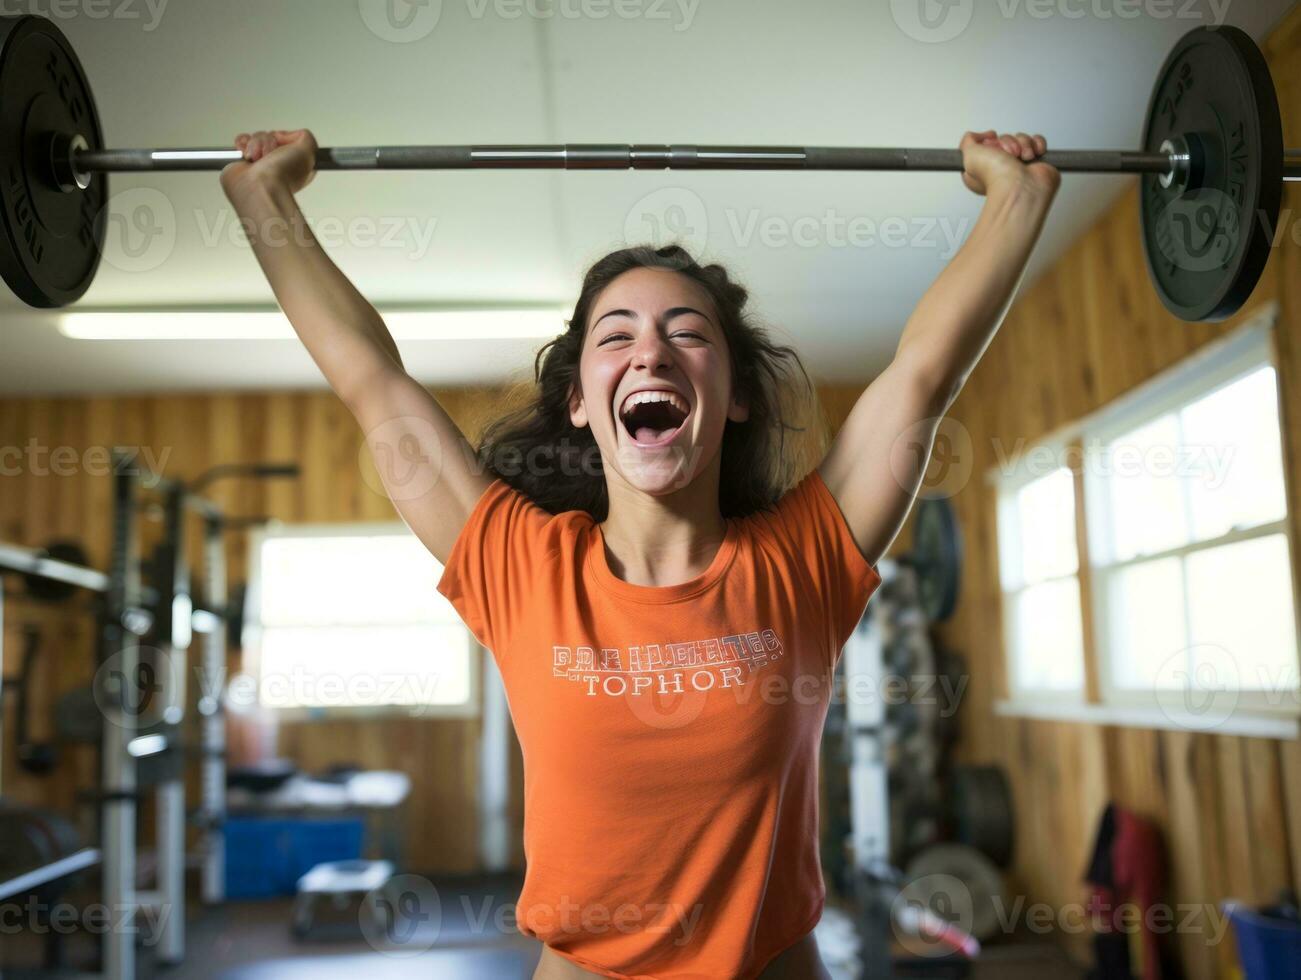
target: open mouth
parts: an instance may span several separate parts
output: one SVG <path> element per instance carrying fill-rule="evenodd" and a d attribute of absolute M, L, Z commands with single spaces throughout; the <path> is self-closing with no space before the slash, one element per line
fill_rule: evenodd
<path fill-rule="evenodd" d="M 644 446 L 658 446 L 668 443 L 682 427 L 689 413 L 689 405 L 678 393 L 667 391 L 638 391 L 627 397 L 619 411 L 619 418 L 628 434 L 636 444 Z"/>

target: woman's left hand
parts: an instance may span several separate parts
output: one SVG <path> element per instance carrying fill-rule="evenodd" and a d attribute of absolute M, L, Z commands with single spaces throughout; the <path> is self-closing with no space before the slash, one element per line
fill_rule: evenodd
<path fill-rule="evenodd" d="M 1051 165 L 1037 161 L 1046 151 L 1047 145 L 1043 135 L 1030 135 L 1023 133 L 998 135 L 994 130 L 982 132 L 966 132 L 960 143 L 964 165 L 963 180 L 968 189 L 981 196 L 999 188 L 1028 188 L 1045 193 L 1051 198 L 1060 184 L 1060 173 Z"/>

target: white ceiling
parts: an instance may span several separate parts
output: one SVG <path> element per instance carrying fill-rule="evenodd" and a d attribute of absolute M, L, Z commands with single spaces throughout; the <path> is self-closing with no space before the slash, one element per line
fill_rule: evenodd
<path fill-rule="evenodd" d="M 1151 82 L 1170 45 L 1190 28 L 1226 20 L 1262 39 L 1291 4 L 1279 0 L 933 0 L 782 2 L 778 0 L 422 0 L 413 7 L 404 0 L 103 0 L 73 5 L 23 0 L 35 13 L 77 6 L 77 17 L 55 17 L 85 63 L 110 146 L 214 146 L 252 128 L 310 127 L 322 144 L 639 142 L 950 146 L 969 128 L 1041 131 L 1060 148 L 1137 147 Z M 828 380 L 864 381 L 887 363 L 909 312 L 949 256 L 946 234 L 962 233 L 980 208 L 954 174 L 541 172 L 322 173 L 300 201 L 340 266 L 375 304 L 571 304 L 584 266 L 630 238 L 645 238 L 653 221 L 675 228 L 746 282 L 761 317 L 795 342 L 814 373 Z M 121 308 L 270 303 L 272 297 L 247 247 L 232 239 L 233 217 L 212 174 L 114 175 L 114 219 L 100 272 L 82 306 Z M 291 341 L 73 341 L 56 332 L 53 314 L 29 311 L 5 294 L 0 393 L 17 394 L 316 386 L 320 380 L 306 352 Z M 492 382 L 529 366 L 536 341 L 406 341 L 401 347 L 411 372 L 429 384 Z M 1046 268 L 1129 185 L 1130 177 L 1068 176 L 1030 273 Z M 919 2 L 961 32 L 938 44 L 911 37 Z M 847 230 L 889 220 L 908 243 L 848 244 Z M 148 241 L 118 216 L 150 220 L 161 233 Z"/>

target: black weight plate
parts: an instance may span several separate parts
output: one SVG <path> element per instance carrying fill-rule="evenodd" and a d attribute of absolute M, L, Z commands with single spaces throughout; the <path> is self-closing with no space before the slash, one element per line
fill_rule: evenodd
<path fill-rule="evenodd" d="M 1005 772 L 999 766 L 956 766 L 952 772 L 951 795 L 951 814 L 956 839 L 979 850 L 1001 867 L 1010 866 L 1014 848 L 1014 816 L 1010 789 Z"/>
<path fill-rule="evenodd" d="M 926 617 L 933 622 L 943 621 L 950 617 L 956 607 L 960 586 L 961 545 L 955 513 L 948 498 L 929 497 L 918 500 L 912 547 L 908 560 L 915 570 L 920 601 Z"/>
<path fill-rule="evenodd" d="M 54 711 L 54 727 L 57 736 L 61 741 L 79 743 L 95 743 L 101 740 L 103 729 L 103 719 L 91 688 L 87 687 L 69 690 L 56 701 Z"/>
<path fill-rule="evenodd" d="M 1202 185 L 1182 192 L 1178 186 L 1162 188 L 1158 174 L 1142 175 L 1140 210 L 1145 255 L 1152 280 L 1166 308 L 1187 321 L 1222 320 L 1236 312 L 1252 293 L 1266 263 L 1281 204 L 1283 167 L 1282 129 L 1276 91 L 1262 52 L 1245 32 L 1231 26 L 1195 28 L 1178 42 L 1159 73 L 1148 108 L 1143 144 L 1145 150 L 1159 152 L 1164 141 L 1191 134 L 1201 149 Z"/>
<path fill-rule="evenodd" d="M 60 307 L 82 297 L 97 271 L 103 243 L 104 222 L 97 220 L 107 200 L 106 175 L 94 174 L 85 190 L 65 193 L 56 186 L 48 162 L 50 136 L 55 133 L 82 135 L 90 149 L 103 148 L 102 133 L 89 85 L 77 56 L 64 36 L 51 22 L 36 16 L 0 17 L 0 226 L 0 275 L 19 299 L 37 308 Z"/>
<path fill-rule="evenodd" d="M 76 586 L 63 581 L 46 578 L 38 575 L 25 575 L 25 586 L 27 594 L 39 600 L 54 602 L 66 600 L 78 591 Z M 80 566 L 88 566 L 88 558 L 83 548 L 76 541 L 52 541 L 42 552 L 43 556 L 50 559 Z"/>

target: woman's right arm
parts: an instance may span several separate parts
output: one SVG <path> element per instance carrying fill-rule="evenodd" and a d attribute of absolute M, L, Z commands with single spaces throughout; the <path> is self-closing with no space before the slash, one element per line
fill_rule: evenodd
<path fill-rule="evenodd" d="M 305 220 L 293 196 L 314 177 L 316 142 L 308 131 L 243 134 L 236 141 L 245 158 L 225 168 L 221 178 L 223 189 L 248 230 L 253 251 L 284 313 L 335 393 L 350 410 L 366 434 L 376 468 L 402 518 L 439 561 L 445 562 L 463 525 L 492 478 L 479 466 L 465 437 L 429 392 L 405 372 L 396 346 L 381 317 L 324 252 Z"/>

